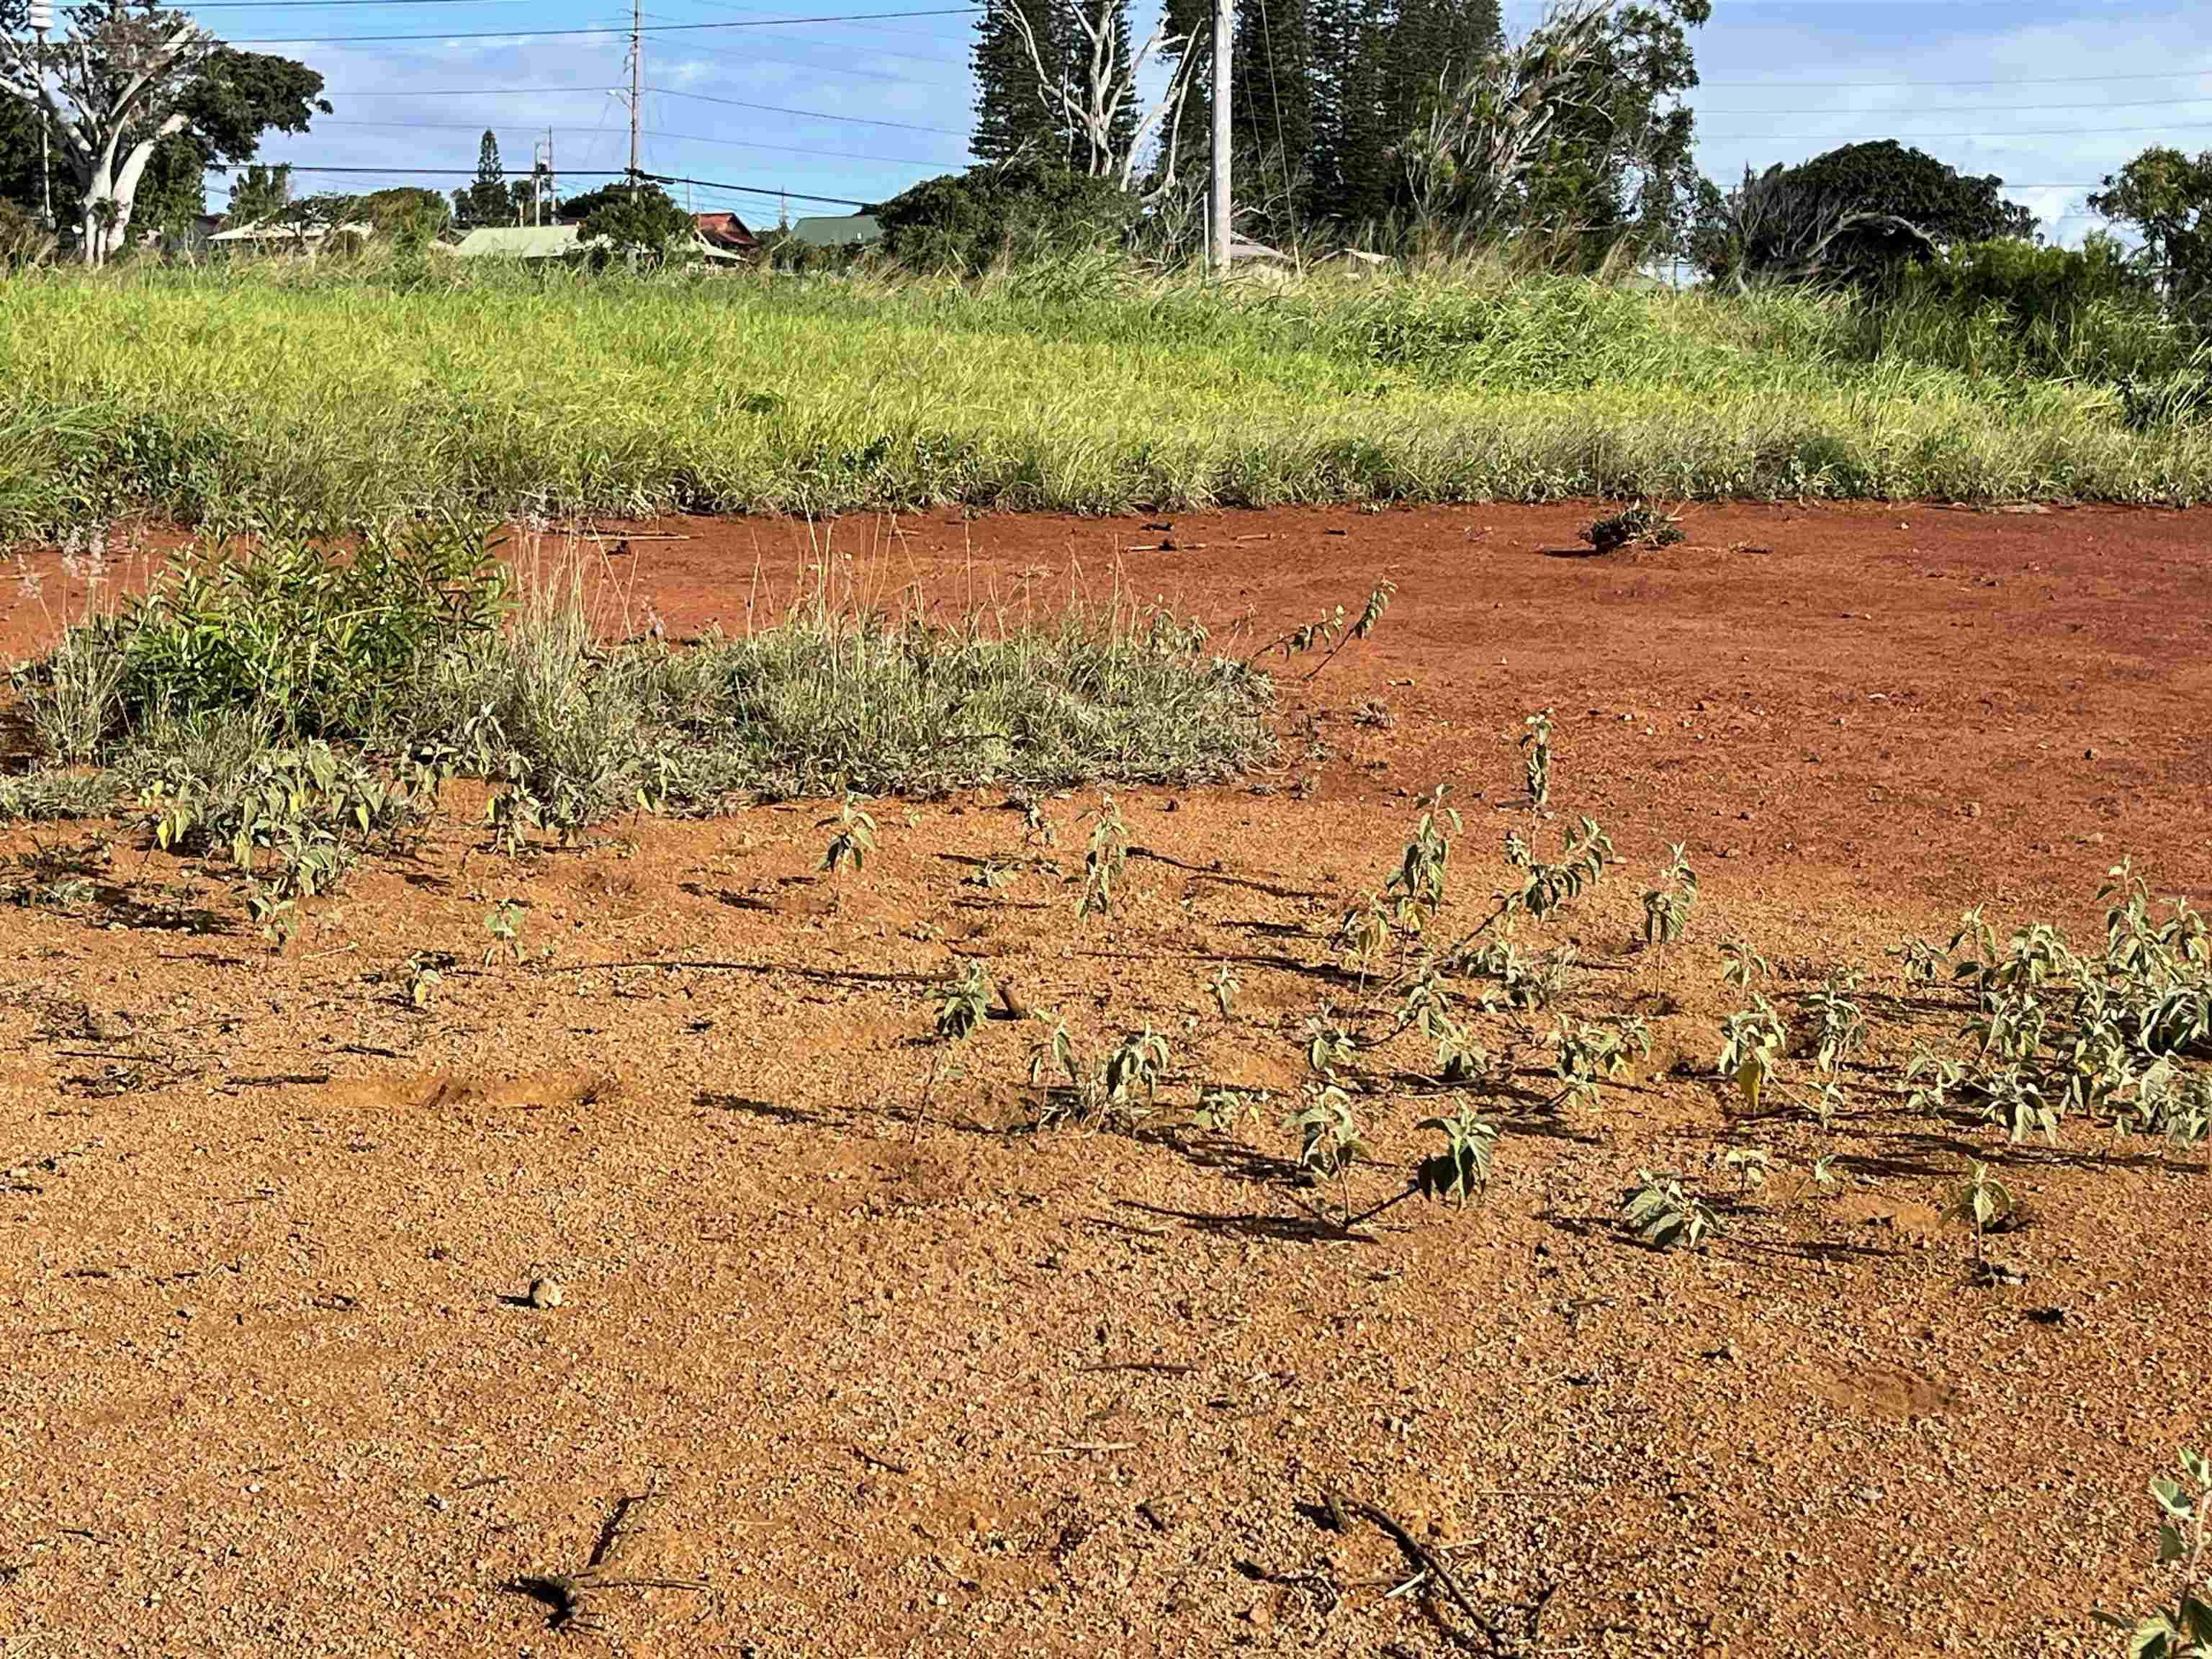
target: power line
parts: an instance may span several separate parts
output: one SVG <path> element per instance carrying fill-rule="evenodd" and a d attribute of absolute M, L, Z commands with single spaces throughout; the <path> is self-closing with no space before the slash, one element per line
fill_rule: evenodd
<path fill-rule="evenodd" d="M 2194 70 L 2120 73 L 2106 75 L 2087 74 L 2035 77 L 2003 77 L 1919 81 L 1701 80 L 1699 85 L 1756 88 L 1764 90 L 1786 90 L 1795 87 L 1832 88 L 1911 88 L 1925 86 L 2074 84 L 2105 81 L 2132 81 L 2168 79 L 2212 79 L 2212 68 Z"/>
<path fill-rule="evenodd" d="M 624 32 L 617 26 L 572 28 L 415 33 L 327 37 L 249 37 L 231 40 L 230 45 L 303 45 L 366 43 L 422 40 L 508 40 L 596 36 Z M 706 22 L 661 23 L 642 26 L 642 32 L 657 33 L 714 31 L 862 21 L 880 18 L 973 15 L 980 7 L 964 6 L 863 14 L 829 15 Z M 884 56 L 905 56 L 885 52 Z"/>
<path fill-rule="evenodd" d="M 781 187 L 760 186 L 647 172 L 637 175 L 652 183 L 690 185 L 701 188 L 829 203 L 856 208 L 867 208 L 872 202 Z M 387 167 L 282 161 L 258 164 L 288 168 L 289 172 L 401 178 L 445 177 L 476 179 L 476 168 L 397 167 Z M 559 169 L 563 177 L 623 179 L 632 176 L 627 169 Z"/>
<path fill-rule="evenodd" d="M 2182 131 L 2212 129 L 2212 122 L 2170 122 L 2147 125 L 2052 129 L 1964 131 L 1896 131 L 1891 135 L 1901 138 L 1986 138 L 2066 137 L 2088 137 Z M 1823 139 L 1843 136 L 1833 132 L 1793 132 L 1752 131 L 1706 133 L 1700 137 L 1715 140 L 1772 139 Z M 1869 118 L 1838 112 L 1838 119 L 1880 118 L 1878 111 Z M 1887 122 L 1882 123 L 1886 132 L 1890 131 Z"/>
<path fill-rule="evenodd" d="M 1819 111 L 1802 109 L 1696 109 L 1699 116 L 1747 116 L 1786 115 L 1803 117 L 1862 115 L 1881 117 L 1908 112 L 1912 114 L 2012 112 L 2021 110 L 2060 110 L 2154 107 L 2181 104 L 2212 102 L 2212 93 L 2176 98 L 2128 100 L 2098 100 L 2077 103 L 1988 105 L 1934 106 L 1915 105 L 1908 111 L 1890 108 Z"/>
<path fill-rule="evenodd" d="M 641 136 L 723 147 L 760 149 L 810 156 L 931 167 L 956 167 L 958 163 L 941 159 L 881 155 L 833 151 L 641 127 Z M 323 120 L 316 123 L 316 131 L 326 127 L 355 127 L 422 131 L 480 132 L 487 129 L 480 123 L 453 124 L 393 121 Z M 603 130 L 596 127 L 555 125 L 550 131 L 574 134 L 591 134 Z M 547 123 L 534 122 L 510 125 L 508 131 L 548 131 Z"/>
<path fill-rule="evenodd" d="M 944 128 L 876 118 L 834 114 L 823 112 L 772 106 L 659 87 L 648 87 L 647 90 L 658 95 L 669 96 L 797 118 L 865 125 L 957 137 L 964 141 L 971 136 L 967 131 Z"/>

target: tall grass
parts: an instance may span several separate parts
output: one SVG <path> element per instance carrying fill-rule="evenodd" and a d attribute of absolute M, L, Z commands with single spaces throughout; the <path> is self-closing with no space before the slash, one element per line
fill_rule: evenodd
<path fill-rule="evenodd" d="M 441 510 L 619 514 L 695 509 L 825 512 L 937 502 L 1099 512 L 1150 503 L 1257 505 L 1307 500 L 1547 498 L 1585 495 L 2075 497 L 2182 501 L 2212 495 L 2212 429 L 2198 421 L 2130 427 L 2112 379 L 2173 372 L 2187 351 L 2147 314 L 2116 312 L 2039 343 L 1997 321 L 1803 294 L 1634 293 L 1601 282 L 1463 264 L 1374 283 L 1320 276 L 1222 289 L 1108 261 L 1073 260 L 969 283 L 891 277 L 616 276 L 432 266 L 431 276 L 253 269 L 30 273 L 0 284 L 0 532 L 34 531 L 125 506 L 192 520 L 249 521 L 282 507 L 344 526 Z"/>
<path fill-rule="evenodd" d="M 135 786 L 191 784 L 199 821 L 222 819 L 234 796 L 269 794 L 272 754 L 342 753 L 416 784 L 428 774 L 476 775 L 509 793 L 534 825 L 567 834 L 642 800 L 672 809 L 709 810 L 734 794 L 931 793 L 985 782 L 1042 790 L 1092 781 L 1186 781 L 1222 778 L 1269 755 L 1267 678 L 1242 660 L 1212 653 L 1204 629 L 1115 594 L 1042 612 L 1024 608 L 939 615 L 915 599 L 896 611 L 868 603 L 844 563 L 829 558 L 775 624 L 742 637 L 715 636 L 680 649 L 624 629 L 622 590 L 600 556 L 532 540 L 508 567 L 465 528 L 416 526 L 401 535 L 374 533 L 343 558 L 296 533 L 265 536 L 252 554 L 187 553 L 155 573 L 145 594 L 84 612 L 19 679 L 25 711 L 49 763 L 101 765 Z M 31 814 L 26 795 L 6 815 Z"/>

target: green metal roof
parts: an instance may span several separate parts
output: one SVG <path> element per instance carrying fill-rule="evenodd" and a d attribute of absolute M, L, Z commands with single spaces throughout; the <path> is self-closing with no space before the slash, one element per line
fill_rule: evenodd
<path fill-rule="evenodd" d="M 839 216 L 817 216 L 799 218 L 790 226 L 790 234 L 798 241 L 818 247 L 839 247 L 881 240 L 882 232 L 878 220 L 871 214 Z"/>
<path fill-rule="evenodd" d="M 459 257 L 501 257 L 520 258 L 561 258 L 580 251 L 580 227 L 577 224 L 537 226 L 483 227 L 471 230 L 449 251 Z"/>

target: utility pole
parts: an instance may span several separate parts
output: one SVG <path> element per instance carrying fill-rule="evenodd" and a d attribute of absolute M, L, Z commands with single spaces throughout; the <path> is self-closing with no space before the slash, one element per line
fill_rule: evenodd
<path fill-rule="evenodd" d="M 544 222 L 544 210 L 549 195 L 557 219 L 557 191 L 553 175 L 553 131 L 549 126 L 544 139 L 533 142 L 532 198 L 534 223 L 541 226 Z"/>
<path fill-rule="evenodd" d="M 629 51 L 630 90 L 629 103 L 629 180 L 634 192 L 637 185 L 640 168 L 640 119 L 641 100 L 641 40 L 640 0 L 633 0 L 633 15 Z"/>
<path fill-rule="evenodd" d="M 48 33 L 52 26 L 53 19 L 51 0 L 29 0 L 27 21 L 38 39 L 36 62 L 39 82 L 39 115 L 41 156 L 42 228 L 50 231 L 54 228 L 51 187 L 48 117 L 44 80 L 44 63 Z"/>
<path fill-rule="evenodd" d="M 1216 273 L 1227 273 L 1231 264 L 1232 185 L 1231 160 L 1231 88 L 1233 25 L 1231 0 L 1213 0 L 1211 176 L 1208 206 L 1208 250 L 1211 266 Z"/>

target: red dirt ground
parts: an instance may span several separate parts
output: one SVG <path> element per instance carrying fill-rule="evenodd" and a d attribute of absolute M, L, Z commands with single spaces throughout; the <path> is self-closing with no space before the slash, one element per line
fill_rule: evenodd
<path fill-rule="evenodd" d="M 830 905 L 815 807 L 757 808 L 708 823 L 616 824 L 590 849 L 501 860 L 456 816 L 419 865 L 367 864 L 273 957 L 228 884 L 117 837 L 110 886 L 91 916 L 0 911 L 0 1654 L 520 1654 L 599 1644 L 649 1654 L 2116 1654 L 2092 1607 L 2146 1611 L 2158 1593 L 2144 1482 L 2211 1432 L 2212 1183 L 2145 1145 L 2076 1121 L 2056 1152 L 1905 1111 L 1899 1063 L 1964 1018 L 1950 993 L 1906 998 L 1883 949 L 1984 902 L 1999 927 L 2045 914 L 2087 933 L 2105 868 L 2129 852 L 2159 885 L 2206 902 L 2212 517 L 2164 512 L 1692 507 L 1687 546 L 1608 559 L 1568 557 L 1589 507 L 1178 515 L 1173 520 L 675 523 L 635 528 L 610 562 L 673 635 L 765 621 L 824 550 L 876 595 L 1054 604 L 1080 569 L 1263 641 L 1389 576 L 1399 592 L 1378 633 L 1282 700 L 1280 773 L 1232 788 L 1129 793 L 1131 903 L 1085 927 L 1048 871 L 997 892 L 960 885 L 968 860 L 1020 858 L 1020 819 L 992 794 L 878 811 L 883 854 Z M 1553 836 L 1586 811 L 1613 833 L 1624 868 L 1530 943 L 1578 942 L 1577 1012 L 1647 1013 L 1656 1051 L 1595 1109 L 1529 1109 L 1548 1048 L 1483 1027 L 1515 1060 L 1492 1192 L 1464 1214 L 1413 1200 L 1352 1236 L 1316 1219 L 1276 1115 L 1300 1076 L 1303 1019 L 1358 995 L 1327 948 L 1334 919 L 1394 866 L 1416 794 L 1445 781 L 1468 816 L 1449 925 L 1486 911 L 1504 828 L 1525 823 L 1513 741 L 1527 711 L 1559 716 Z M 921 1123 L 933 987 L 975 955 L 1094 1045 L 1149 1024 L 1173 1045 L 1166 1104 L 1217 1079 L 1277 1091 L 1243 1138 L 1030 1133 L 1029 1029 L 988 1022 Z M 1716 947 L 1741 933 L 1800 991 L 1837 963 L 1865 962 L 1878 1038 L 1832 1139 L 1794 1115 L 1735 1119 L 1709 1072 L 1726 1010 Z M 1354 1193 L 1380 1203 L 1429 1141 L 1411 1046 L 1358 1064 L 1371 1156 Z M 1639 1167 L 1678 1167 L 1722 1204 L 1723 1233 L 1704 1254 L 1652 1254 L 1621 1237 L 1616 1206 Z M 1936 1214 L 1967 1155 L 1989 1158 L 2028 1206 L 2029 1225 L 1991 1243 L 2027 1282 L 1968 1288 L 1960 1231 Z M 1703 883 L 1684 945 L 1636 951 L 1639 890 L 1682 840 Z M 590 1592 L 596 1635 L 550 1631 L 543 1577 L 581 1570 L 626 1497 L 653 1493 L 612 1528 L 605 1576 L 690 1583 Z M 1328 1491 L 1391 1516 L 1465 1595 L 1387 1594 L 1417 1570 L 1377 1525 L 1327 1526 Z M 526 963 L 478 968 L 489 904 L 524 901 Z M 0 654 L 36 647 L 42 600 L 0 587 Z M 1717 1152 L 1755 1144 L 1777 1158 L 1767 1190 L 1737 1200 Z M 458 957 L 427 1011 L 398 989 L 410 954 Z M 1806 1162 L 1832 1149 L 1850 1177 L 1841 1194 L 1798 1194 Z M 1227 1022 L 1204 988 L 1224 960 L 1245 986 Z M 557 1309 L 522 1302 L 538 1273 L 563 1283 Z"/>

